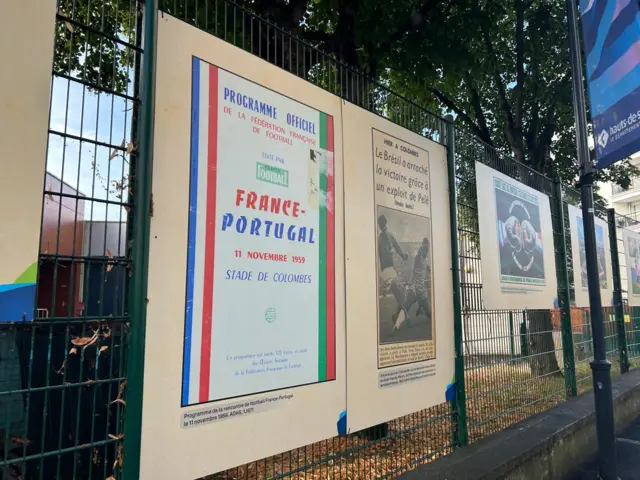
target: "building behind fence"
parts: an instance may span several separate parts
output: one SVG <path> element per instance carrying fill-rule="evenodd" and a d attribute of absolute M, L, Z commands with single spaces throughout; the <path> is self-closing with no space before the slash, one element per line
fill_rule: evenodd
<path fill-rule="evenodd" d="M 143 42 L 144 9 L 155 2 L 130 0 L 107 2 L 91 13 L 83 2 L 59 0 L 57 5 L 46 175 L 44 191 L 36 320 L 28 323 L 0 323 L 0 479 L 70 478 L 102 480 L 114 475 L 133 479 L 139 455 L 142 363 L 145 320 L 143 302 L 151 195 L 144 172 L 150 172 L 150 117 L 148 64 L 154 62 L 152 30 Z M 448 127 L 445 120 L 229 0 L 161 0 L 161 14 L 174 16 L 390 121 L 448 147 L 455 161 L 461 308 L 458 316 L 457 399 L 367 430 L 326 440 L 216 474 L 214 478 L 390 478 L 547 409 L 590 387 L 591 330 L 589 310 L 571 307 L 571 249 L 565 203 L 579 197 L 559 182 L 532 171 L 463 130 Z M 477 160 L 550 196 L 559 291 L 557 308 L 550 311 L 488 311 L 483 307 L 474 165 Z M 636 366 L 640 357 L 640 309 L 624 306 L 625 291 L 617 290 L 615 307 L 605 307 L 606 349 L 616 374 Z M 621 229 L 639 227 L 637 220 L 603 210 L 598 213 L 617 235 L 613 245 L 623 252 Z M 68 348 L 74 338 L 100 342 L 101 347 L 86 355 L 82 344 Z M 87 166 L 93 173 L 88 181 L 80 172 Z M 104 164 L 95 160 L 105 154 L 109 160 Z M 161 461 L 189 461 L 185 459 L 157 459 Z"/>

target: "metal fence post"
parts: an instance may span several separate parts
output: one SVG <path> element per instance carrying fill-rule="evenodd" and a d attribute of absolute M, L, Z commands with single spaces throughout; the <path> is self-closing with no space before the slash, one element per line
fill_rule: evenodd
<path fill-rule="evenodd" d="M 558 287 L 558 299 L 561 316 L 561 326 L 563 349 L 563 353 L 565 380 L 565 386 L 568 397 L 577 395 L 577 387 L 571 315 L 570 292 L 570 286 L 568 268 L 568 262 L 566 248 L 566 235 L 564 215 L 564 207 L 562 197 L 562 191 L 560 179 L 557 176 L 553 181 L 553 191 L 558 214 L 556 223 L 557 233 L 557 243 L 556 247 L 557 255 L 556 267 L 557 271 Z"/>
<path fill-rule="evenodd" d="M 624 318 L 624 310 L 621 285 L 617 234 L 615 216 L 615 209 L 609 208 L 607 211 L 607 215 L 609 231 L 609 235 L 612 263 L 613 289 L 613 295 L 615 318 L 615 322 L 618 340 L 618 344 L 620 367 L 621 374 L 629 371 L 629 365 Z"/>
<path fill-rule="evenodd" d="M 521 356 L 525 358 L 529 356 L 529 343 L 527 326 L 526 317 L 526 311 L 522 311 L 522 320 L 520 326 L 521 355 Z"/>
<path fill-rule="evenodd" d="M 141 449 L 144 361 L 145 347 L 147 290 L 150 232 L 153 146 L 156 54 L 158 0 L 145 0 L 144 5 L 143 57 L 140 82 L 141 90 L 140 114 L 138 128 L 138 140 L 136 160 L 133 174 L 134 188 L 132 193 L 133 203 L 131 226 L 133 230 L 131 250 L 132 268 L 129 290 L 129 307 L 131 322 L 129 353 L 127 375 L 123 475 L 125 480 L 139 479 Z"/>
<path fill-rule="evenodd" d="M 453 285 L 454 327 L 455 365 L 455 381 L 456 385 L 455 406 L 457 429 L 457 444 L 462 447 L 468 443 L 465 379 L 463 348 L 463 328 L 459 258 L 458 243 L 457 208 L 457 200 L 455 176 L 455 129 L 452 119 L 449 115 L 446 122 L 447 141 L 447 155 L 450 223 L 452 279 Z"/>
<path fill-rule="evenodd" d="M 631 307 L 631 318 L 628 320 L 631 320 L 631 327 L 633 330 L 633 356 L 635 357 L 640 354 L 640 307 Z"/>
<path fill-rule="evenodd" d="M 516 357 L 515 350 L 514 336 L 513 317 L 513 312 L 509 311 L 508 315 L 509 321 L 509 332 L 510 336 L 509 340 L 510 352 L 510 359 L 512 360 Z"/>

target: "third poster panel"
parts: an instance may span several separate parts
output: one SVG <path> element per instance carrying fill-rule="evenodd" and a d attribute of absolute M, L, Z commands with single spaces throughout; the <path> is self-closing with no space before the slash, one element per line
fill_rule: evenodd
<path fill-rule="evenodd" d="M 481 163 L 476 163 L 476 178 L 481 257 L 481 272 L 484 307 L 490 309 L 541 309 L 552 308 L 557 295 L 553 235 L 549 197 L 530 187 Z"/>

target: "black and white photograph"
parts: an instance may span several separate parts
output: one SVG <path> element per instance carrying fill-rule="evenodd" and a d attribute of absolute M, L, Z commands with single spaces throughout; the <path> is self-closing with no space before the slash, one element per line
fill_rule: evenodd
<path fill-rule="evenodd" d="M 378 205 L 376 211 L 376 220 L 378 232 L 377 240 L 378 304 L 379 344 L 392 344 L 433 339 L 433 310 L 431 265 L 432 259 L 430 218 L 396 210 Z"/>
<path fill-rule="evenodd" d="M 545 281 L 544 254 L 541 233 L 540 206 L 538 198 L 514 185 L 508 183 L 498 178 L 494 178 L 494 189 L 496 204 L 496 224 L 500 263 L 500 278 L 503 283 L 516 283 L 532 285 L 544 285 Z"/>

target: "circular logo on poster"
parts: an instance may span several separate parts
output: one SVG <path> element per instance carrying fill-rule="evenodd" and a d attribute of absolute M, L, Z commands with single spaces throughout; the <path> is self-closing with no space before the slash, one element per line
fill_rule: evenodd
<path fill-rule="evenodd" d="M 276 309 L 272 307 L 270 307 L 265 310 L 265 320 L 269 323 L 273 323 L 276 319 Z"/>
<path fill-rule="evenodd" d="M 525 272 L 530 270 L 535 260 L 534 253 L 539 244 L 539 234 L 533 226 L 531 222 L 531 216 L 526 206 L 519 200 L 513 200 L 509 208 L 509 216 L 504 223 L 504 229 L 507 242 L 511 249 L 511 254 L 514 262 L 520 270 Z"/>

